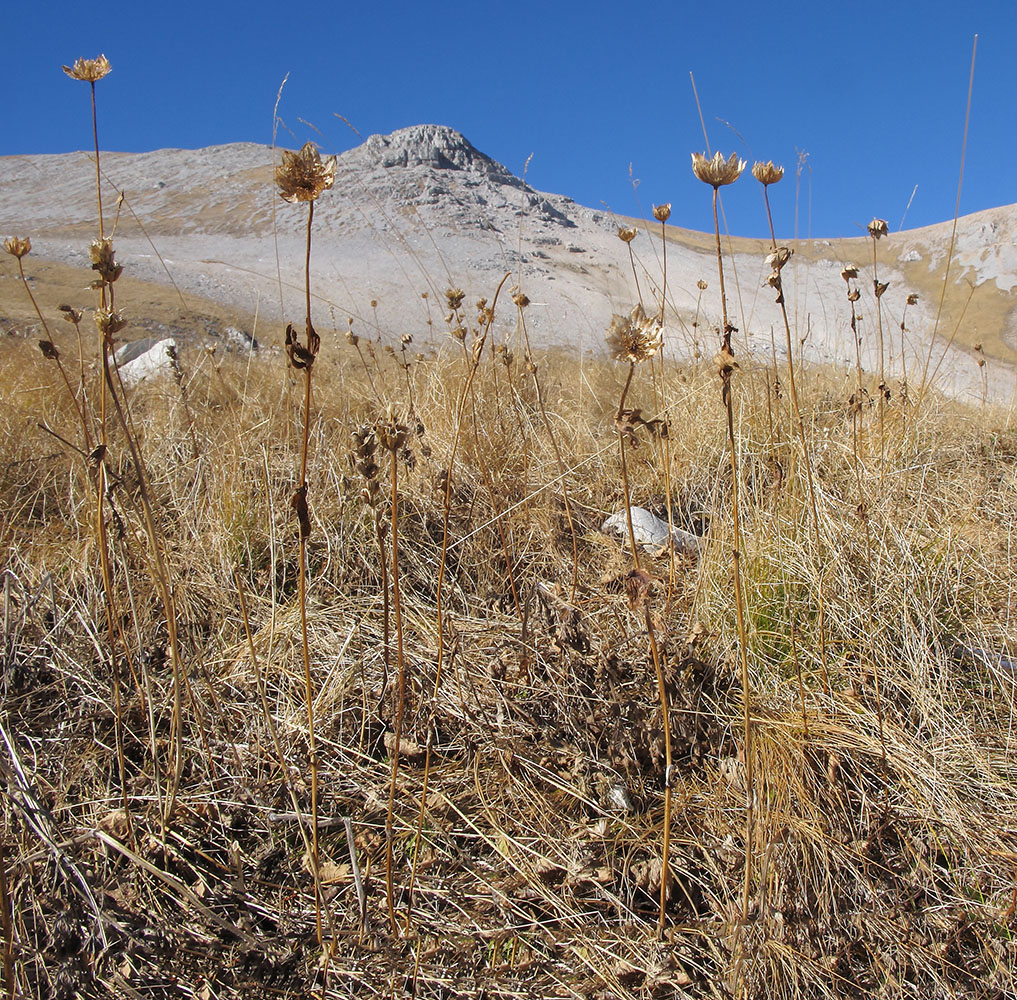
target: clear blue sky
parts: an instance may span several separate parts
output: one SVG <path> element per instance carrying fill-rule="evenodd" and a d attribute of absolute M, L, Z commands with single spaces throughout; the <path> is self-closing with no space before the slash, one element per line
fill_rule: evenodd
<path fill-rule="evenodd" d="M 423 122 L 448 124 L 518 174 L 532 153 L 528 179 L 536 187 L 629 215 L 648 214 L 650 202 L 673 201 L 673 223 L 702 230 L 710 228 L 709 191 L 689 173 L 689 152 L 705 148 L 689 76 L 694 73 L 712 148 L 785 164 L 789 175 L 772 193 L 779 232 L 790 236 L 794 227 L 796 150 L 808 152 L 799 201 L 799 233 L 826 236 L 856 235 L 874 214 L 897 229 L 916 185 L 905 228 L 948 220 L 954 212 L 973 35 L 979 38 L 961 212 L 1017 202 L 1017 2 L 1013 0 L 836 1 L 830 0 L 691 2 L 518 1 L 507 5 L 465 0 L 357 3 L 140 3 L 103 12 L 87 3 L 7 3 L 2 25 L 8 67 L 0 155 L 85 149 L 91 142 L 86 85 L 66 79 L 59 65 L 105 52 L 115 69 L 99 86 L 101 146 L 133 151 L 271 139 L 273 105 L 282 79 L 289 73 L 280 108 L 283 145 L 314 138 L 328 152 L 340 152 L 360 141 L 335 115 L 345 116 L 363 136 Z M 724 195 L 730 229 L 739 234 L 762 235 L 765 229 L 759 186 L 747 176 Z"/>

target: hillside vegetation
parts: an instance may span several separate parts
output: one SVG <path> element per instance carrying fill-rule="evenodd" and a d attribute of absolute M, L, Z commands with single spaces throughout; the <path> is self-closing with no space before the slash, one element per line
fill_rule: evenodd
<path fill-rule="evenodd" d="M 1 963 L 8 997 L 430 997 L 441 998 L 1008 997 L 1017 989 L 1017 793 L 1012 528 L 1017 510 L 1017 435 L 1012 408 L 990 400 L 966 406 L 936 392 L 935 362 L 900 379 L 848 368 L 744 360 L 724 303 L 722 269 L 698 289 L 724 323 L 696 328 L 705 356 L 681 363 L 660 336 L 663 307 L 649 298 L 605 331 L 610 358 L 529 345 L 526 290 L 499 276 L 478 303 L 451 284 L 434 308 L 447 330 L 433 350 L 315 327 L 309 278 L 304 310 L 257 355 L 195 353 L 164 376 L 125 386 L 112 353 L 135 329 L 115 250 L 98 208 L 91 294 L 37 316 L 42 342 L 11 336 L 0 341 L 0 535 L 3 547 Z M 313 205 L 332 196 L 329 159 L 310 148 L 283 156 L 276 180 L 314 253 Z M 632 504 L 678 528 L 675 545 L 643 546 L 602 532 L 604 518 Z M 850 323 L 858 294 L 880 276 L 861 269 L 825 307 Z M 6 289 L 33 275 L 31 249 L 17 237 L 6 242 Z M 703 161 L 704 197 L 738 178 L 737 162 Z M 109 67 L 83 59 L 69 71 L 94 89 Z M 769 291 L 782 296 L 781 254 L 774 248 Z M 44 300 L 44 277 L 17 290 Z"/>

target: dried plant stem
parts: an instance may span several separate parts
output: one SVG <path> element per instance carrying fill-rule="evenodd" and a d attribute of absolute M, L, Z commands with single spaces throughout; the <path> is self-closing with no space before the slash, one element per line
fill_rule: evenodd
<path fill-rule="evenodd" d="M 398 500 L 398 460 L 397 451 L 394 447 L 391 451 L 391 542 L 393 612 L 395 621 L 397 678 L 396 699 L 396 714 L 394 726 L 390 783 L 386 817 L 386 845 L 385 860 L 386 898 L 391 931 L 397 934 L 393 878 L 393 832 L 395 799 L 397 786 L 399 758 L 406 698 L 406 673 L 404 652 L 399 569 Z"/>
<path fill-rule="evenodd" d="M 818 507 L 810 452 L 797 390 L 793 353 L 791 329 L 782 288 L 778 297 L 784 326 L 790 396 L 806 479 L 810 508 L 815 556 L 819 566 L 816 593 L 819 647 L 824 693 L 829 694 L 829 673 L 826 637 L 825 604 L 823 582 L 823 558 Z M 771 235 L 771 245 L 776 250 L 776 243 L 767 185 L 763 185 L 767 217 Z"/>
<path fill-rule="evenodd" d="M 450 453 L 445 469 L 443 494 L 442 541 L 436 585 L 435 608 L 436 643 L 437 647 L 435 673 L 426 728 L 427 738 L 416 831 L 407 896 L 408 900 L 405 928 L 409 933 L 412 911 L 412 901 L 419 859 L 432 757 L 434 726 L 437 709 L 437 699 L 443 675 L 445 653 L 443 607 L 443 587 L 447 564 L 453 466 L 461 437 L 463 417 L 481 361 L 484 347 L 494 320 L 497 301 L 510 273 L 506 273 L 497 287 L 480 337 L 478 349 L 474 352 L 457 405 Z"/>
<path fill-rule="evenodd" d="M 880 449 L 879 478 L 879 497 L 882 498 L 882 494 L 885 470 L 885 408 L 887 387 L 885 381 L 885 360 L 884 335 L 881 304 L 881 295 L 879 291 L 878 270 L 876 247 L 877 240 L 874 235 L 871 239 L 872 247 L 873 271 L 873 284 L 876 291 L 876 301 L 879 359 L 878 410 Z"/>
<path fill-rule="evenodd" d="M 643 601 L 644 621 L 652 662 L 654 666 L 662 715 L 662 728 L 665 756 L 664 793 L 664 814 L 661 859 L 661 878 L 657 934 L 663 938 L 666 921 L 666 910 L 670 877 L 669 851 L 670 847 L 672 754 L 670 728 L 670 715 L 665 676 L 663 656 L 658 644 L 648 603 Z M 622 424 L 625 402 L 635 370 L 635 364 L 631 362 L 619 401 L 616 418 L 622 476 L 623 497 L 634 572 L 638 573 L 640 569 L 631 512 L 631 504 L 627 465 L 625 436 L 622 430 Z"/>
<path fill-rule="evenodd" d="M 743 892 L 742 901 L 742 922 L 746 923 L 748 919 L 753 870 L 752 861 L 755 819 L 754 814 L 754 777 L 751 714 L 751 692 L 747 654 L 747 640 L 740 566 L 739 480 L 737 447 L 734 428 L 733 405 L 731 389 L 731 367 L 725 366 L 721 372 L 723 386 L 722 395 L 726 408 L 728 437 L 732 472 L 732 523 L 733 535 L 732 563 L 736 616 L 739 642 L 740 670 L 743 700 L 743 741 L 744 745 L 746 836 Z M 731 334 L 733 330 L 728 320 L 718 214 L 718 187 L 713 185 L 713 208 L 722 312 L 724 326 L 722 352 L 731 355 Z"/>
<path fill-rule="evenodd" d="M 298 601 L 300 616 L 302 657 L 308 730 L 308 748 L 310 783 L 311 863 L 315 893 L 315 925 L 318 945 L 323 945 L 322 896 L 320 865 L 318 812 L 318 764 L 317 760 L 314 703 L 314 691 L 310 659 L 306 591 L 308 522 L 300 524 L 299 535 L 298 581 Z M 300 474 L 297 496 L 305 506 L 305 517 L 310 517 L 306 512 L 307 483 L 313 358 L 316 353 L 311 316 L 310 276 L 311 236 L 315 201 L 309 200 L 308 205 L 305 251 L 305 301 L 307 350 L 312 359 L 304 366 L 304 398 Z"/>
<path fill-rule="evenodd" d="M 531 374 L 541 419 L 553 449 L 561 483 L 563 503 L 571 538 L 572 552 L 572 575 L 569 602 L 574 605 L 578 581 L 579 570 L 578 563 L 578 541 L 566 479 L 568 470 L 547 413 L 536 365 L 532 358 L 530 344 L 522 304 L 517 304 L 518 316 L 525 343 L 527 367 Z"/>

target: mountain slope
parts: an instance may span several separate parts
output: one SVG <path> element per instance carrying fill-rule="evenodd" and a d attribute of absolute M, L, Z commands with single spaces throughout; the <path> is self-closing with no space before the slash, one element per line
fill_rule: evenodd
<path fill-rule="evenodd" d="M 336 184 L 316 206 L 312 266 L 318 326 L 342 330 L 351 316 L 359 333 L 391 339 L 410 332 L 418 344 L 437 343 L 443 333 L 444 288 L 463 287 L 468 301 L 491 295 L 504 274 L 511 273 L 507 287 L 520 283 L 532 302 L 526 316 L 529 331 L 538 343 L 599 351 L 612 314 L 629 309 L 637 296 L 627 246 L 617 238 L 617 224 L 627 222 L 553 194 L 537 192 L 447 126 L 422 125 L 375 137 L 339 157 Z M 304 211 L 280 201 L 272 184 L 273 150 L 252 143 L 200 149 L 102 155 L 106 217 L 112 217 L 120 190 L 125 197 L 117 226 L 117 251 L 132 275 L 155 282 L 173 280 L 184 291 L 272 321 L 301 315 Z M 1017 326 L 1017 209 L 1009 206 L 960 219 L 933 365 L 952 336 L 956 340 L 940 368 L 943 387 L 955 393 L 982 392 L 975 345 L 984 347 L 994 396 L 1012 388 Z M 0 233 L 32 236 L 35 258 L 85 267 L 95 214 L 94 173 L 86 153 L 0 158 Z M 784 275 L 796 350 L 818 361 L 855 362 L 841 267 L 850 261 L 860 266 L 862 361 L 872 371 L 877 366 L 878 322 L 872 291 L 871 240 L 802 241 Z M 892 235 L 878 243 L 879 278 L 890 286 L 880 302 L 885 350 L 892 374 L 901 375 L 901 317 L 907 325 L 905 361 L 910 374 L 921 369 L 936 320 L 952 226 L 945 224 Z M 666 323 L 671 351 L 712 355 L 717 309 L 713 237 L 669 226 Z M 738 349 L 769 353 L 771 326 L 780 352 L 784 331 L 766 277 L 764 241 L 729 240 L 732 319 L 739 328 Z M 663 263 L 657 225 L 642 227 L 631 245 L 647 310 L 658 306 Z M 506 296 L 500 304 L 498 336 L 510 336 L 515 312 Z M 905 299 L 913 291 L 920 300 L 905 311 Z"/>

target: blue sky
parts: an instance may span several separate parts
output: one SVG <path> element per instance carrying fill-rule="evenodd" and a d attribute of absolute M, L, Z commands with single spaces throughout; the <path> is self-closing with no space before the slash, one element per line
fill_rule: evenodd
<path fill-rule="evenodd" d="M 979 35 L 961 212 L 1017 202 L 1014 167 L 1017 126 L 1017 9 L 1014 0 L 895 2 L 687 2 L 520 1 L 505 5 L 463 0 L 321 4 L 216 3 L 136 4 L 102 14 L 84 3 L 35 3 L 8 4 L 3 17 L 9 80 L 0 155 L 85 149 L 91 141 L 86 85 L 66 79 L 59 65 L 105 52 L 115 71 L 99 85 L 101 146 L 134 151 L 271 139 L 273 106 L 283 78 L 280 143 L 294 145 L 314 137 L 327 152 L 339 152 L 361 141 L 336 115 L 346 118 L 364 136 L 426 121 L 452 125 L 481 149 L 519 174 L 532 153 L 528 179 L 535 187 L 627 215 L 649 214 L 651 203 L 672 201 L 674 224 L 710 229 L 709 189 L 695 181 L 689 169 L 689 152 L 705 146 L 689 77 L 694 74 L 712 148 L 785 164 L 788 176 L 772 193 L 778 231 L 792 236 L 797 199 L 800 235 L 856 236 L 874 214 L 906 229 L 949 219 L 954 213 L 973 36 Z M 728 223 L 733 233 L 762 236 L 766 228 L 759 186 L 748 176 L 725 193 Z M 794 174 L 799 152 L 805 153 L 797 198 Z"/>

